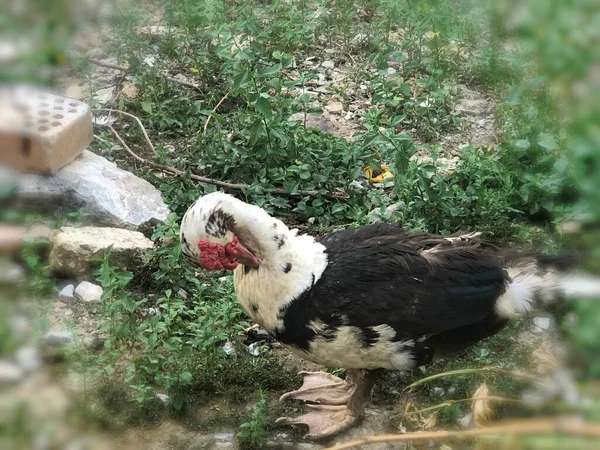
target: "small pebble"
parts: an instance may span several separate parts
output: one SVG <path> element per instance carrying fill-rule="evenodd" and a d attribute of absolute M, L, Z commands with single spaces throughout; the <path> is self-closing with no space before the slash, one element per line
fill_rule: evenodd
<path fill-rule="evenodd" d="M 234 434 L 229 432 L 220 432 L 214 434 L 214 438 L 217 443 L 225 443 L 232 442 L 234 438 Z"/>
<path fill-rule="evenodd" d="M 445 391 L 443 388 L 439 387 L 435 387 L 431 389 L 431 394 L 434 396 L 442 397 L 445 393 Z"/>
<path fill-rule="evenodd" d="M 74 292 L 75 298 L 79 300 L 87 303 L 98 302 L 100 301 L 103 293 L 103 288 L 95 284 L 86 281 L 82 281 L 77 287 Z"/>
<path fill-rule="evenodd" d="M 171 400 L 171 399 L 168 395 L 161 393 L 157 393 L 156 396 L 163 404 L 164 406 L 168 406 L 170 404 Z"/>
<path fill-rule="evenodd" d="M 235 350 L 231 342 L 227 341 L 222 347 L 224 351 L 227 355 L 231 355 L 235 353 Z"/>
<path fill-rule="evenodd" d="M 66 286 L 59 292 L 58 296 L 61 301 L 66 302 L 68 303 L 74 299 L 74 294 L 75 290 L 74 285 L 70 284 Z"/>
<path fill-rule="evenodd" d="M 473 417 L 471 412 L 466 414 L 466 415 L 461 418 L 457 419 L 457 423 L 463 428 L 469 428 L 472 422 Z"/>

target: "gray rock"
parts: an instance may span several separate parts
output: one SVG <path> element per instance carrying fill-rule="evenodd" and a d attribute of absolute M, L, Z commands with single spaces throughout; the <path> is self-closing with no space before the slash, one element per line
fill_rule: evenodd
<path fill-rule="evenodd" d="M 333 114 L 341 114 L 343 111 L 343 105 L 341 102 L 337 102 L 333 101 L 325 105 L 325 109 L 328 113 Z"/>
<path fill-rule="evenodd" d="M 153 247 L 153 242 L 145 237 L 142 233 L 123 229 L 96 227 L 84 227 L 78 228 L 64 227 L 52 237 L 53 246 L 49 256 L 49 264 L 52 271 L 59 275 L 69 277 L 78 277 L 88 274 L 91 268 L 89 260 L 93 257 L 101 257 L 107 248 L 112 245 L 110 263 L 122 269 L 133 269 L 141 264 L 145 253 Z"/>
<path fill-rule="evenodd" d="M 369 36 L 366 34 L 362 33 L 358 33 L 351 39 L 350 43 L 355 47 L 360 47 L 367 44 L 369 40 Z"/>
<path fill-rule="evenodd" d="M 14 358 L 20 368 L 25 372 L 32 372 L 37 370 L 41 368 L 42 364 L 42 360 L 39 352 L 37 348 L 32 346 L 21 346 L 15 351 Z"/>
<path fill-rule="evenodd" d="M 87 303 L 98 302 L 100 301 L 103 293 L 103 290 L 101 286 L 85 281 L 84 281 L 79 284 L 75 290 L 75 298 L 80 301 Z"/>
<path fill-rule="evenodd" d="M 18 383 L 22 379 L 24 374 L 21 368 L 15 364 L 9 361 L 4 360 L 0 360 L 0 386 L 5 385 Z"/>
<path fill-rule="evenodd" d="M 297 121 L 305 123 L 306 127 L 311 128 L 316 128 L 322 131 L 327 132 L 331 131 L 333 125 L 331 121 L 328 117 L 320 115 L 306 115 L 306 116 L 302 113 L 295 113 L 290 116 L 288 120 L 291 121 Z"/>
<path fill-rule="evenodd" d="M 45 342 L 47 346 L 55 347 L 63 345 L 68 343 L 73 339 L 73 335 L 70 331 L 66 330 L 51 330 L 46 333 L 45 338 Z"/>
<path fill-rule="evenodd" d="M 151 184 L 130 173 L 119 168 L 113 163 L 104 158 L 86 150 L 75 160 L 51 176 L 32 174 L 20 174 L 17 189 L 17 197 L 21 206 L 30 209 L 49 211 L 67 208 L 71 209 L 75 208 L 88 214 L 87 221 L 94 224 L 141 231 L 148 233 L 153 226 L 166 221 L 169 211 L 163 200 L 159 191 Z"/>
<path fill-rule="evenodd" d="M 235 434 L 232 432 L 218 432 L 213 435 L 214 441 L 214 448 L 224 450 L 233 450 L 238 448 L 235 438 Z"/>
<path fill-rule="evenodd" d="M 66 286 L 59 292 L 58 296 L 59 298 L 62 302 L 67 302 L 67 303 L 73 300 L 74 298 L 74 293 L 75 289 L 73 285 L 71 284 L 70 284 Z"/>
<path fill-rule="evenodd" d="M 324 61 L 321 64 L 322 67 L 331 69 L 335 67 L 335 65 L 334 61 L 328 60 Z"/>
<path fill-rule="evenodd" d="M 363 191 L 367 189 L 366 188 L 361 182 L 357 180 L 353 180 L 350 184 L 350 188 L 351 187 L 359 191 Z"/>
<path fill-rule="evenodd" d="M 459 113 L 463 115 L 478 117 L 479 116 L 486 115 L 490 106 L 488 101 L 484 99 L 462 99 L 455 105 L 455 110 Z"/>

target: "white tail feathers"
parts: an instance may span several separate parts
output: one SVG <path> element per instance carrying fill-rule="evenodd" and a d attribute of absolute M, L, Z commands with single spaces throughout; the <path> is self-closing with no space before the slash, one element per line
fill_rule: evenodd
<path fill-rule="evenodd" d="M 560 286 L 564 292 L 564 296 L 568 299 L 600 299 L 600 277 L 596 277 L 586 274 L 567 274 L 560 277 Z"/>
<path fill-rule="evenodd" d="M 564 299 L 570 300 L 585 299 L 600 299 L 600 277 L 596 277 L 585 274 L 569 274 L 549 272 L 543 275 L 518 268 L 507 270 L 512 281 L 507 284 L 505 293 L 498 298 L 495 305 L 496 314 L 508 319 L 518 319 L 536 311 L 540 311 Z"/>

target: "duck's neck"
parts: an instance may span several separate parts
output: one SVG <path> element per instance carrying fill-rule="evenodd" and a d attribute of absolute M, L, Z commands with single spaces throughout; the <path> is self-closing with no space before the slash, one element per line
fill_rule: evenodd
<path fill-rule="evenodd" d="M 242 244 L 258 258 L 262 265 L 270 266 L 273 263 L 282 247 L 287 243 L 293 234 L 289 229 L 282 221 L 272 217 L 266 212 L 259 207 L 245 203 L 236 199 L 231 203 L 232 215 L 235 219 L 235 223 L 231 230 L 238 238 Z"/>
<path fill-rule="evenodd" d="M 247 313 L 262 326 L 269 331 L 283 328 L 280 316 L 280 311 L 312 287 L 321 276 L 327 265 L 327 256 L 325 247 L 309 235 L 298 235 L 298 230 L 291 230 L 282 222 L 270 216 L 260 208 L 240 202 L 237 207 L 236 223 L 232 230 L 243 245 L 253 252 L 260 262 L 259 268 L 248 270 L 242 265 L 235 270 L 234 279 L 235 290 L 239 300 Z"/>

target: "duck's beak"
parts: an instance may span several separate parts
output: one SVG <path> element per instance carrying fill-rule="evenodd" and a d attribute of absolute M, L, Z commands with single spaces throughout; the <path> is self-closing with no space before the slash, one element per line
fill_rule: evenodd
<path fill-rule="evenodd" d="M 237 253 L 236 258 L 239 263 L 251 268 L 259 268 L 260 263 L 253 253 L 251 252 L 238 241 L 235 246 Z"/>

